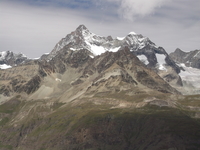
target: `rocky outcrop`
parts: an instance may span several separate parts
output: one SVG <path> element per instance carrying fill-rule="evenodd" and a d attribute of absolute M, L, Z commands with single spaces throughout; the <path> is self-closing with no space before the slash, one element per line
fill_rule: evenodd
<path fill-rule="evenodd" d="M 155 68 L 157 63 L 159 63 L 159 61 L 156 55 L 157 54 L 161 54 L 165 56 L 165 64 L 171 67 L 178 73 L 180 72 L 180 69 L 168 55 L 165 50 L 161 47 L 157 47 L 150 39 L 140 34 L 130 33 L 125 37 L 120 39 L 118 38 L 114 39 L 110 36 L 106 37 L 99 36 L 92 33 L 83 25 L 80 25 L 75 31 L 69 34 L 58 42 L 55 47 L 47 57 L 41 58 L 43 59 L 47 59 L 49 60 L 56 56 L 59 51 L 65 47 L 66 48 L 73 50 L 87 49 L 91 54 L 91 56 L 96 56 L 101 54 L 107 51 L 118 51 L 120 48 L 127 47 L 136 55 L 145 55 L 147 58 L 149 63 L 146 65 L 152 68 Z"/>

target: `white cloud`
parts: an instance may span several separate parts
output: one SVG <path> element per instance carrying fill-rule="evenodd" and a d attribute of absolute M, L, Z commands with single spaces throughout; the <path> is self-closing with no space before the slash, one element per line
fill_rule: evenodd
<path fill-rule="evenodd" d="M 118 3 L 119 7 L 118 9 L 119 15 L 126 19 L 130 20 L 134 20 L 135 18 L 139 16 L 142 17 L 151 14 L 155 12 L 157 8 L 161 7 L 161 6 L 170 1 L 171 0 L 106 0 L 110 2 L 114 2 Z"/>

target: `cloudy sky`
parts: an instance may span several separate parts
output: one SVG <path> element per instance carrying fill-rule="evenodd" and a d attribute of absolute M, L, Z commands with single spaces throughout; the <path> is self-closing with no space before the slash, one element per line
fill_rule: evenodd
<path fill-rule="evenodd" d="M 169 53 L 179 48 L 185 51 L 200 49 L 200 0 L 0 0 L 0 51 L 5 51 L 9 50 L 17 53 L 21 52 L 31 58 L 40 57 L 43 53 L 47 53 L 51 51 L 59 40 L 76 29 L 81 24 L 83 24 L 92 32 L 99 35 L 106 36 L 111 35 L 113 38 L 126 36 L 129 32 L 133 31 L 148 37 L 156 44 L 163 47 Z"/>

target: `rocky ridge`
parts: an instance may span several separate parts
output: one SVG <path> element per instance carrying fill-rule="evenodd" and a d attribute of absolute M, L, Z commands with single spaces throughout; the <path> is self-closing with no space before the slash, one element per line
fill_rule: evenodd
<path fill-rule="evenodd" d="M 32 98 L 43 98 L 64 93 L 70 97 L 78 91 L 83 95 L 86 93 L 110 92 L 118 90 L 119 91 L 123 91 L 130 90 L 135 87 L 140 91 L 140 90 L 146 93 L 145 90 L 150 91 L 154 90 L 166 93 L 180 93 L 174 89 L 152 70 L 145 67 L 141 62 L 135 55 L 131 53 L 128 47 L 124 47 L 117 52 L 107 52 L 103 54 L 98 56 L 94 59 L 90 57 L 91 52 L 85 49 L 74 51 L 70 49 L 65 48 L 60 51 L 55 57 L 48 62 L 44 60 L 42 61 L 36 60 L 24 66 L 20 66 L 10 69 L 6 70 L 2 70 L 0 74 L 1 78 L 1 93 L 8 96 L 12 93 L 19 93 L 24 92 L 29 95 L 29 94 L 33 93 Z M 54 80 L 51 79 L 51 84 L 49 84 L 50 77 Z M 65 78 L 65 76 L 69 76 L 72 78 Z M 9 74 L 14 71 L 16 74 Z M 56 87 L 51 85 L 53 84 L 57 85 Z M 46 95 L 41 97 L 38 95 L 44 95 L 42 94 Z M 125 84 L 123 89 L 123 84 Z M 43 91 L 48 90 L 45 92 Z"/>
<path fill-rule="evenodd" d="M 184 63 L 187 67 L 191 67 L 195 68 L 200 69 L 200 50 L 196 50 L 188 52 L 185 52 L 177 48 L 173 53 L 170 53 L 170 57 L 176 62 L 180 64 L 180 63 Z"/>
<path fill-rule="evenodd" d="M 135 32 L 130 32 L 126 37 L 113 39 L 111 36 L 105 37 L 100 36 L 90 32 L 84 25 L 80 25 L 75 31 L 69 34 L 64 38 L 59 41 L 51 52 L 46 59 L 51 59 L 56 55 L 58 51 L 65 47 L 69 48 L 72 50 L 87 49 L 92 53 L 91 57 L 93 57 L 101 54 L 107 51 L 115 52 L 119 50 L 121 48 L 127 46 L 130 50 L 132 52 L 136 55 L 138 56 L 143 55 L 147 57 L 148 63 L 147 65 L 151 67 L 156 67 L 156 64 L 159 63 L 159 59 L 156 54 L 158 54 L 163 55 L 165 64 L 163 65 L 167 65 L 170 66 L 178 73 L 180 72 L 179 68 L 168 55 L 165 50 L 161 47 L 156 46 L 149 38 L 142 36 L 144 35 L 133 33 Z"/>
<path fill-rule="evenodd" d="M 180 74 L 180 68 L 176 64 L 169 56 L 165 50 L 161 47 L 156 46 L 149 38 L 142 36 L 144 35 L 133 33 L 135 32 L 130 32 L 126 37 L 113 39 L 111 36 L 105 37 L 100 36 L 90 32 L 84 25 L 80 25 L 75 31 L 69 34 L 64 38 L 59 41 L 49 55 L 42 56 L 41 59 L 42 58 L 48 61 L 55 57 L 59 51 L 65 47 L 74 51 L 82 49 L 86 49 L 91 52 L 90 57 L 95 57 L 107 51 L 113 52 L 117 52 L 120 48 L 127 47 L 128 47 L 131 52 L 135 55 L 148 67 L 154 70 L 166 81 L 175 86 L 182 86 L 181 80 L 178 74 L 179 72 Z"/>

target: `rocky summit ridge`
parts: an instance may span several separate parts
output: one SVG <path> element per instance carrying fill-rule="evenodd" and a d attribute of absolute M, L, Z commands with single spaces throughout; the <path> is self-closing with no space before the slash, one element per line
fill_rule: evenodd
<path fill-rule="evenodd" d="M 51 52 L 48 56 L 47 59 L 51 59 L 52 58 L 56 55 L 58 51 L 65 47 L 67 47 L 73 50 L 87 49 L 92 53 L 91 57 L 93 57 L 101 54 L 107 51 L 115 52 L 119 50 L 121 48 L 127 46 L 130 50 L 132 52 L 136 55 L 139 56 L 144 55 L 148 61 L 147 65 L 151 67 L 155 67 L 159 62 L 159 58 L 157 58 L 156 54 L 158 54 L 163 55 L 164 59 L 164 64 L 162 65 L 167 65 L 173 67 L 176 71 L 178 73 L 180 72 L 179 68 L 168 56 L 168 55 L 165 50 L 161 47 L 156 46 L 149 38 L 142 36 L 144 35 L 133 33 L 135 32 L 130 32 L 126 37 L 113 39 L 111 36 L 106 37 L 100 36 L 90 32 L 84 25 L 80 25 L 77 29 L 69 34 L 64 38 L 63 38 L 59 41 Z"/>
<path fill-rule="evenodd" d="M 126 37 L 113 39 L 111 36 L 106 37 L 100 36 L 90 32 L 84 25 L 80 25 L 77 29 L 66 36 L 66 37 L 61 39 L 56 45 L 49 55 L 44 55 L 40 58 L 47 60 L 47 61 L 51 59 L 56 56 L 58 52 L 64 48 L 65 48 L 76 51 L 82 49 L 86 49 L 91 52 L 90 53 L 90 57 L 93 57 L 92 58 L 101 54 L 108 51 L 111 52 L 117 52 L 120 48 L 127 47 L 128 47 L 131 52 L 135 55 L 148 67 L 155 70 L 160 76 L 168 82 L 172 83 L 174 85 L 181 85 L 181 81 L 179 75 L 178 77 L 178 73 L 180 73 L 180 68 L 176 64 L 169 56 L 165 50 L 161 47 L 159 47 L 148 38 L 143 36 L 144 35 L 133 33 L 135 32 L 130 32 Z"/>
<path fill-rule="evenodd" d="M 94 56 L 99 55 L 107 51 L 117 52 L 116 51 L 121 47 L 130 45 L 131 49 L 129 50 L 133 51 L 138 49 L 142 49 L 143 47 L 147 45 L 151 45 L 155 47 L 155 44 L 151 42 L 148 38 L 141 36 L 143 35 L 138 35 L 132 32 L 127 36 L 123 38 L 119 38 L 113 39 L 111 36 L 105 37 L 100 36 L 90 32 L 84 25 L 80 25 L 75 31 L 69 34 L 64 38 L 59 41 L 59 42 L 52 51 L 49 55 L 49 58 L 51 58 L 61 49 L 66 46 L 67 46 L 73 50 L 77 50 L 82 49 L 84 48 L 89 50 Z"/>

